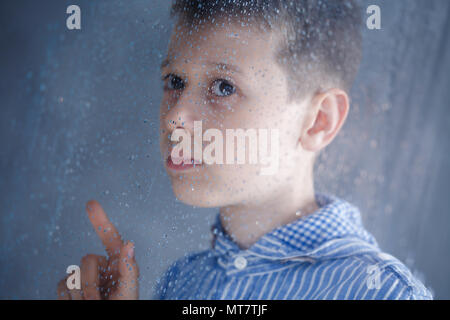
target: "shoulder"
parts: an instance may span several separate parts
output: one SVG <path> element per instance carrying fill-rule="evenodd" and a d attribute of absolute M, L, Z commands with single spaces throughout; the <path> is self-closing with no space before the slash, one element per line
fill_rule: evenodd
<path fill-rule="evenodd" d="M 341 276 L 337 282 L 330 288 L 327 298 L 333 299 L 368 300 L 372 299 L 379 300 L 433 300 L 432 294 L 419 279 L 418 280 L 403 263 L 391 255 L 380 251 L 377 252 L 370 252 L 329 261 L 328 263 L 337 263 Z"/>
<path fill-rule="evenodd" d="M 380 298 L 384 295 L 385 299 L 393 299 L 412 300 L 421 299 L 429 300 L 433 299 L 432 293 L 425 286 L 417 277 L 413 275 L 409 268 L 400 261 L 400 260 L 389 254 L 384 252 L 379 252 L 373 256 L 374 262 L 371 264 L 370 275 L 369 281 L 373 281 L 373 277 L 378 271 L 380 274 L 380 279 L 379 292 L 373 296 Z"/>

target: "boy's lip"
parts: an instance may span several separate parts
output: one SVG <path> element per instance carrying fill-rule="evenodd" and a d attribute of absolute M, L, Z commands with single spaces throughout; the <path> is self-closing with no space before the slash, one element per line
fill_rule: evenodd
<path fill-rule="evenodd" d="M 203 164 L 198 164 L 194 163 L 194 159 L 193 158 L 187 163 L 182 159 L 175 159 L 178 160 L 182 160 L 181 163 L 177 164 L 175 164 L 170 155 L 166 158 L 166 159 L 165 163 L 167 168 L 176 171 L 183 171 L 198 167 L 202 165 Z M 175 161 L 178 162 L 180 161 Z"/>
<path fill-rule="evenodd" d="M 165 160 L 164 163 L 166 167 L 167 168 L 174 171 L 182 171 L 194 168 L 199 168 L 197 167 L 202 166 L 202 163 L 200 163 L 193 158 L 193 157 L 189 160 L 185 160 L 185 159 L 181 157 L 183 156 L 183 152 L 181 149 L 180 157 L 174 158 L 173 159 L 171 155 L 173 150 L 173 146 L 167 145 L 165 156 Z M 179 163 L 177 164 L 173 163 L 175 162 Z"/>

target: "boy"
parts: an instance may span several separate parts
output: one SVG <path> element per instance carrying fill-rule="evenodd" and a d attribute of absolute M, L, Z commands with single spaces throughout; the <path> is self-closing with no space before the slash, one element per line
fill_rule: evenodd
<path fill-rule="evenodd" d="M 349 91 L 356 75 L 361 57 L 360 11 L 353 1 L 317 0 L 285 0 L 223 1 L 177 0 L 172 7 L 172 16 L 178 18 L 162 68 L 164 94 L 161 104 L 161 150 L 176 198 L 188 204 L 204 207 L 221 207 L 213 228 L 214 239 L 211 250 L 194 253 L 178 260 L 168 268 L 157 290 L 156 299 L 432 299 L 432 295 L 399 260 L 381 251 L 372 235 L 364 229 L 358 209 L 349 203 L 334 196 L 314 192 L 313 171 L 315 158 L 335 137 L 345 122 L 349 109 Z M 188 152 L 174 153 L 174 136 L 186 132 L 182 140 L 195 134 L 195 121 L 201 121 L 203 129 L 215 129 L 224 133 L 228 129 L 276 129 L 279 137 L 276 145 L 271 144 L 271 151 L 280 155 L 276 174 L 262 175 L 262 163 L 226 164 L 202 162 L 195 150 L 193 158 Z M 71 298 L 137 298 L 137 268 L 130 244 L 124 244 L 97 202 L 91 201 L 87 204 L 91 220 L 99 235 L 107 248 L 110 259 L 90 255 L 82 261 L 82 278 L 92 280 L 79 291 L 65 291 Z M 226 152 L 243 152 L 249 159 L 249 151 L 231 147 Z M 109 271 L 113 265 L 117 262 L 115 271 Z"/>

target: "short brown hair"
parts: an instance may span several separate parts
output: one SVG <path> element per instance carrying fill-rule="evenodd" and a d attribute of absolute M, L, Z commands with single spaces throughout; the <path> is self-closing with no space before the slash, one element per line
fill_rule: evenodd
<path fill-rule="evenodd" d="M 262 30 L 276 31 L 281 35 L 279 48 L 275 52 L 275 59 L 286 73 L 288 77 L 289 101 L 301 99 L 307 94 L 317 90 L 324 86 L 337 86 L 348 92 L 351 88 L 359 68 L 362 52 L 362 37 L 361 33 L 362 19 L 360 8 L 354 0 L 248 0 L 244 1 L 234 0 L 174 0 L 171 9 L 171 18 L 175 17 L 192 27 L 204 23 L 213 23 L 223 17 L 231 22 L 248 23 L 257 22 Z"/>

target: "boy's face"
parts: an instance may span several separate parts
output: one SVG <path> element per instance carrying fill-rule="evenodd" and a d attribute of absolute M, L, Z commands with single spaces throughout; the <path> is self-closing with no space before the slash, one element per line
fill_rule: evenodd
<path fill-rule="evenodd" d="M 303 150 L 299 141 L 304 113 L 307 109 L 307 102 L 291 104 L 287 104 L 288 91 L 286 75 L 273 60 L 278 38 L 273 34 L 263 33 L 236 24 L 221 26 L 210 26 L 191 30 L 175 28 L 171 38 L 167 57 L 170 63 L 162 68 L 163 78 L 170 74 L 164 81 L 164 93 L 160 107 L 160 145 L 166 169 L 171 179 L 173 190 L 178 199 L 188 204 L 203 207 L 218 207 L 242 204 L 264 204 L 289 190 L 293 184 L 300 183 L 311 175 L 312 154 Z M 170 140 L 170 134 L 177 128 L 184 128 L 194 138 L 194 121 L 201 121 L 203 133 L 212 128 L 220 130 L 224 138 L 223 152 L 225 164 L 201 164 L 189 169 L 181 170 L 172 170 L 166 161 L 175 143 Z M 274 156 L 279 159 L 278 168 L 273 175 L 259 175 L 260 170 L 270 164 L 249 164 L 247 147 L 245 164 L 226 164 L 226 129 L 265 129 L 269 132 L 268 145 L 270 141 L 270 133 L 275 129 L 279 131 L 278 154 Z M 211 142 L 203 142 L 203 148 Z M 272 146 L 267 150 L 270 155 Z M 219 63 L 229 65 L 225 67 Z"/>

